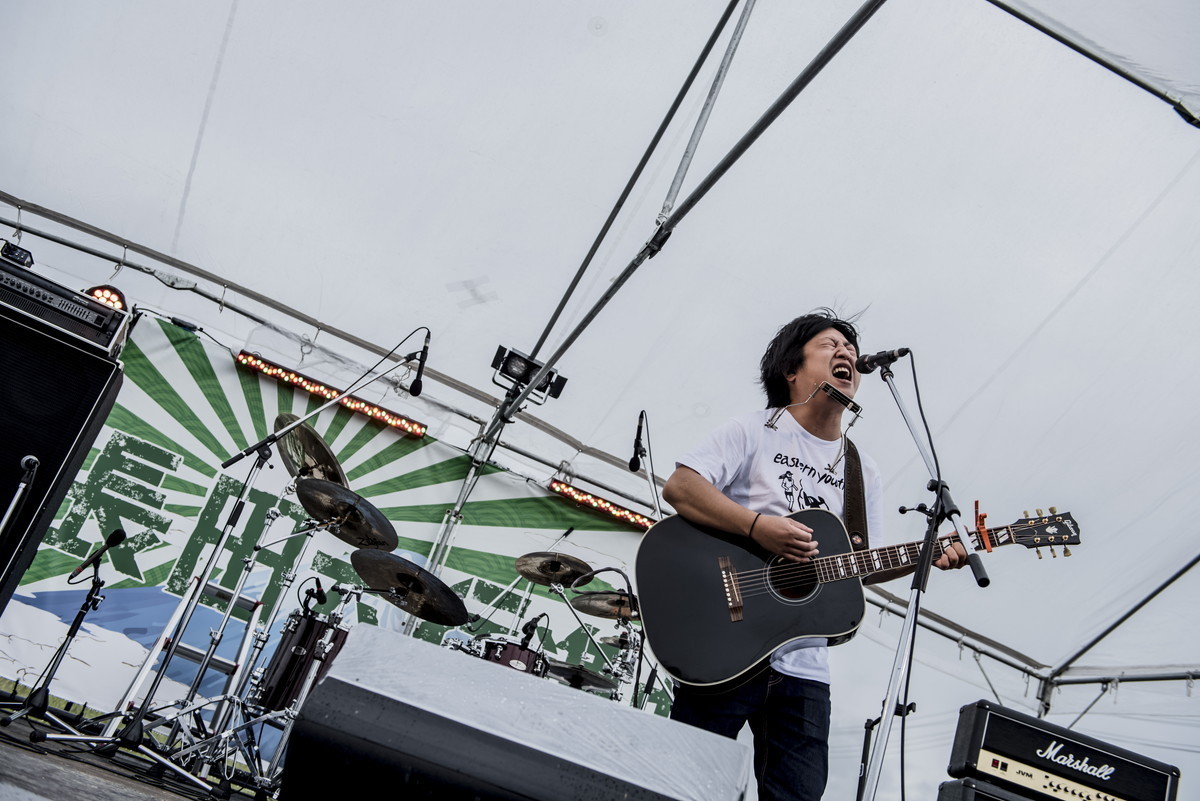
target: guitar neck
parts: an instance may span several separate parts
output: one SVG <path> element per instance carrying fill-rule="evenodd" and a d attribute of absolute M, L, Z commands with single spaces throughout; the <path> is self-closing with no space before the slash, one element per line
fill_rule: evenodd
<path fill-rule="evenodd" d="M 853 576 L 864 577 L 885 571 L 916 566 L 924 540 L 852 552 L 835 556 L 817 558 L 814 562 L 817 567 L 818 580 L 823 582 L 839 580 Z M 1014 525 L 986 529 L 993 548 L 1015 543 Z M 963 541 L 959 534 L 940 536 L 936 541 L 939 547 L 938 555 L 952 543 Z M 976 543 L 975 550 L 983 550 L 985 546 Z"/>

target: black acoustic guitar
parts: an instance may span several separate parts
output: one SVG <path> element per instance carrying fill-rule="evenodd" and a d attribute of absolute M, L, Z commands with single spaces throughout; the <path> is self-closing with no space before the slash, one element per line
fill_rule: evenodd
<path fill-rule="evenodd" d="M 764 550 L 748 538 L 690 522 L 676 515 L 654 525 L 642 538 L 635 564 L 640 614 L 647 640 L 662 668 L 679 682 L 700 686 L 722 684 L 753 670 L 782 644 L 801 638 L 820 637 L 835 645 L 852 638 L 866 611 L 861 579 L 878 572 L 917 564 L 921 541 L 853 552 L 842 521 L 827 511 L 808 508 L 789 516 L 813 529 L 822 556 L 805 563 L 791 562 Z M 970 537 L 975 551 L 1017 543 L 1033 548 L 1064 546 L 1079 544 L 1078 526 L 1070 514 L 1051 509 L 1051 514 L 1020 520 L 1008 526 L 990 529 L 980 524 Z M 942 548 L 960 539 L 952 535 L 938 539 Z"/>

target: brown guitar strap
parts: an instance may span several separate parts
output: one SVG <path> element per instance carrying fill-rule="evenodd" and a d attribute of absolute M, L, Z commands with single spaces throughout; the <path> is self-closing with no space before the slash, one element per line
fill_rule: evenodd
<path fill-rule="evenodd" d="M 858 551 L 869 549 L 869 543 L 865 494 L 861 463 L 857 449 L 853 442 L 847 438 L 846 447 L 843 511 L 844 511 L 844 522 L 853 550 Z"/>

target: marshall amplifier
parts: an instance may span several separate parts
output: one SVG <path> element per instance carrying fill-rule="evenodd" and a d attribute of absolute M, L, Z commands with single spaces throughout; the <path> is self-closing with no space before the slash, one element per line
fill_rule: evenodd
<path fill-rule="evenodd" d="M 0 304 L 27 319 L 50 335 L 60 338 L 64 336 L 115 358 L 126 337 L 130 316 L 127 311 L 114 309 L 84 294 L 64 287 L 7 258 L 0 258 Z"/>
<path fill-rule="evenodd" d="M 1074 801 L 1174 801 L 1177 795 L 1180 771 L 1176 768 L 1047 722 L 982 700 L 961 709 L 948 772 L 956 778 L 978 778 L 997 785 L 1022 799 L 1070 799 Z M 1010 795 L 946 795 L 946 799 L 997 798 L 1007 801 Z"/>

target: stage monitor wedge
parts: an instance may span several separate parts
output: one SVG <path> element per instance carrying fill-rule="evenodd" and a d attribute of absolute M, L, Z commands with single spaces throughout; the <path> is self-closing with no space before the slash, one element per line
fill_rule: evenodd
<path fill-rule="evenodd" d="M 743 797 L 751 775 L 750 751 L 744 744 L 581 690 L 387 630 L 360 624 L 352 630 L 329 672 L 306 699 L 289 743 L 282 779 L 282 799 L 386 795 L 405 799 L 539 801 L 734 801 Z"/>

